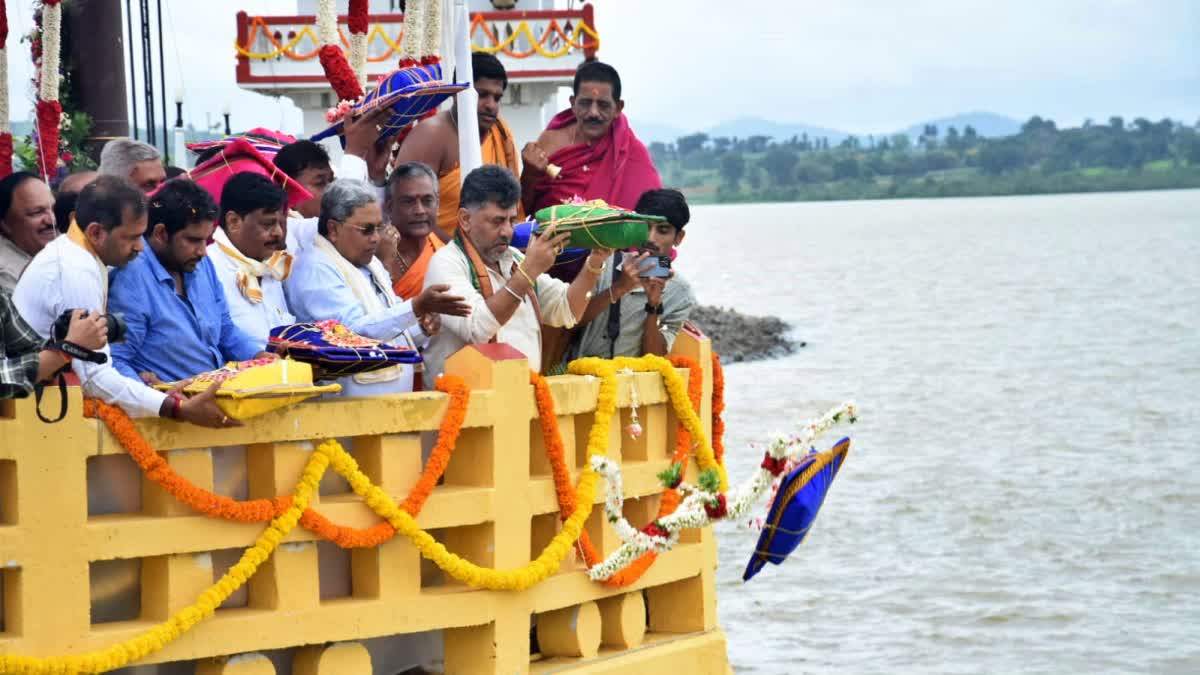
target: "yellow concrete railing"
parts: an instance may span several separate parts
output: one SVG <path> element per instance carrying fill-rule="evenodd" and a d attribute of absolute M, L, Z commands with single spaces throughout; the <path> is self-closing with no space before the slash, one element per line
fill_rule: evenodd
<path fill-rule="evenodd" d="M 716 624 L 714 574 L 717 553 L 710 530 L 689 532 L 634 585 L 615 590 L 589 580 L 577 555 L 570 556 L 556 575 L 524 592 L 474 590 L 444 577 L 400 537 L 373 549 L 342 550 L 297 527 L 252 578 L 210 618 L 137 665 L 194 661 L 197 675 L 276 673 L 346 675 L 399 672 L 414 663 L 431 660 L 448 673 L 644 672 L 674 667 L 697 673 L 728 673 L 724 637 Z M 143 477 L 101 422 L 82 418 L 78 390 L 71 390 L 71 416 L 52 427 L 36 420 L 31 401 L 0 402 L 0 654 L 65 655 L 97 650 L 136 636 L 191 602 L 232 564 L 263 527 L 198 516 Z M 489 358 L 487 350 L 467 348 L 447 361 L 446 372 L 464 377 L 472 391 L 463 431 L 444 477 L 417 519 L 451 550 L 478 564 L 507 569 L 524 565 L 555 535 L 561 520 L 524 359 Z M 427 447 L 447 407 L 444 393 L 416 393 L 399 396 L 309 403 L 261 416 L 240 429 L 209 430 L 158 420 L 139 421 L 138 428 L 176 472 L 201 488 L 240 499 L 290 494 L 317 440 L 341 437 L 372 481 L 401 501 L 421 472 L 423 436 Z M 661 486 L 654 475 L 667 467 L 674 447 L 675 417 L 658 374 L 620 376 L 619 414 L 611 427 L 609 456 L 622 461 L 628 514 L 634 522 L 647 523 L 656 515 Z M 563 376 L 549 379 L 565 447 L 577 455 L 569 468 L 578 479 L 599 384 L 589 377 Z M 312 506 L 338 524 L 366 528 L 379 520 L 338 478 L 326 478 Z M 712 379 L 709 343 L 682 334 L 675 351 L 704 365 L 701 419 L 710 432 Z M 598 507 L 586 525 L 593 544 L 605 555 L 620 543 Z M 620 431 L 629 419 L 630 386 L 637 386 L 644 434 L 635 441 Z M 532 625 L 541 651 L 530 654 Z"/>

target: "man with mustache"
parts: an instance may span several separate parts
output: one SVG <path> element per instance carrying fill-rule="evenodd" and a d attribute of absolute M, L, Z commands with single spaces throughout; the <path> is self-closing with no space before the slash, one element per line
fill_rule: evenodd
<path fill-rule="evenodd" d="M 461 177 L 459 158 L 459 142 L 457 97 L 453 107 L 417 124 L 400 146 L 396 162 L 419 161 L 431 167 L 436 173 L 440 207 L 437 214 L 437 226 L 444 233 L 443 240 L 453 235 L 457 227 Z M 506 70 L 496 56 L 476 51 L 472 54 L 473 86 L 478 96 L 477 117 L 483 164 L 498 164 L 517 174 L 519 169 L 512 132 L 500 115 L 501 103 L 508 81 Z"/>
<path fill-rule="evenodd" d="M 536 142 L 527 144 L 522 151 L 524 170 L 522 178 L 525 212 L 531 214 L 548 206 L 564 203 L 578 197 L 586 200 L 601 199 L 614 206 L 631 210 L 645 191 L 662 187 L 662 182 L 644 145 L 634 134 L 624 114 L 620 76 L 612 66 L 595 60 L 580 65 L 574 78 L 571 108 L 556 115 Z M 555 266 L 555 276 L 568 280 L 574 278 L 583 263 L 579 260 L 570 265 Z M 551 164 L 558 168 L 557 172 L 548 170 Z"/>
<path fill-rule="evenodd" d="M 10 292 L 14 290 L 21 273 L 39 251 L 58 236 L 54 212 L 55 201 L 50 189 L 40 178 L 29 172 L 16 172 L 0 180 L 0 289 Z"/>
<path fill-rule="evenodd" d="M 242 172 L 234 175 L 221 189 L 219 225 L 207 250 L 221 284 L 234 324 L 247 333 L 265 344 L 273 327 L 294 323 L 294 318 L 288 308 L 283 287 L 292 270 L 293 257 L 286 249 L 286 212 L 288 197 L 284 189 L 265 176 L 250 172 Z"/>
<path fill-rule="evenodd" d="M 409 162 L 397 166 L 389 177 L 384 208 L 390 217 L 390 227 L 385 227 L 376 255 L 388 270 L 393 281 L 393 290 L 400 299 L 407 300 L 417 296 L 422 291 L 425 274 L 433 254 L 445 244 L 437 234 L 437 219 L 439 201 L 436 178 L 432 168 L 420 162 Z"/>
<path fill-rule="evenodd" d="M 35 256 L 18 283 L 12 300 L 19 313 L 43 339 L 49 338 L 53 324 L 64 312 L 82 310 L 99 315 L 109 310 L 109 268 L 121 268 L 140 257 L 145 241 L 143 237 L 147 227 L 146 196 L 127 179 L 115 176 L 101 176 L 80 190 L 73 221 L 65 235 L 54 240 Z M 70 365 L 81 384 L 85 395 L 119 406 L 132 417 L 162 416 L 208 427 L 237 426 L 241 424 L 225 416 L 215 402 L 215 387 L 190 399 L 176 393 L 168 394 L 149 388 L 137 377 L 126 377 L 114 367 L 111 361 L 101 364 L 75 359 Z M 97 351 L 110 355 L 110 347 L 106 346 Z"/>
<path fill-rule="evenodd" d="M 209 193 L 191 180 L 169 180 L 149 198 L 148 219 L 149 226 L 145 240 L 150 251 L 111 275 L 109 311 L 123 313 L 127 324 L 126 341 L 112 346 L 115 367 L 128 377 L 139 377 L 148 384 L 182 380 L 223 366 L 226 362 L 275 357 L 264 351 L 265 339 L 253 337 L 234 325 L 222 288 L 206 249 L 218 209 Z"/>
<path fill-rule="evenodd" d="M 471 309 L 467 316 L 442 316 L 442 331 L 431 340 L 425 355 L 427 369 L 433 376 L 441 372 L 446 358 L 470 343 L 505 342 L 525 355 L 531 368 L 541 371 L 541 324 L 571 328 L 582 315 L 598 275 L 611 251 L 600 248 L 590 254 L 584 269 L 570 285 L 546 274 L 570 235 L 556 233 L 554 224 L 531 240 L 524 255 L 510 246 L 521 188 L 513 174 L 503 167 L 487 165 L 473 170 L 464 181 L 459 211 L 459 227 L 453 241 L 434 254 L 425 277 L 425 288 L 448 284 L 450 293 L 465 297 Z"/>

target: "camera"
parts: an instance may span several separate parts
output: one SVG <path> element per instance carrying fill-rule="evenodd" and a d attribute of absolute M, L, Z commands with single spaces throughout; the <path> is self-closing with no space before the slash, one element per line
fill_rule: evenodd
<path fill-rule="evenodd" d="M 670 276 L 671 272 L 671 260 L 670 256 L 653 255 L 647 258 L 639 269 L 639 277 L 644 278 L 665 278 Z"/>
<path fill-rule="evenodd" d="M 66 341 L 74 309 L 64 311 L 51 326 L 50 342 L 58 345 L 62 350 L 73 357 L 96 363 L 107 363 L 107 357 L 104 353 L 92 351 Z M 105 319 L 107 327 L 107 339 L 108 343 L 122 342 L 125 338 L 127 327 L 121 314 L 106 314 L 100 315 Z M 90 316 L 91 312 L 84 311 L 84 317 Z"/>

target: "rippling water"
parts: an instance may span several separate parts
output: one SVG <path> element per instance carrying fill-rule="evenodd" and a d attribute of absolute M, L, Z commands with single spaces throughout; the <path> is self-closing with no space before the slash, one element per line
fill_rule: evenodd
<path fill-rule="evenodd" d="M 787 359 L 728 367 L 728 456 L 733 477 L 745 477 L 762 455 L 745 447 L 849 397 L 864 409 L 850 454 L 807 542 L 781 567 L 770 566 L 747 585 L 740 578 L 758 533 L 728 524 L 720 531 L 719 610 L 734 667 L 742 673 L 849 672 L 1200 672 L 1200 452 L 1200 190 L 1096 195 L 704 207 L 695 209 L 678 265 L 704 302 L 784 317 L 809 346 Z"/>

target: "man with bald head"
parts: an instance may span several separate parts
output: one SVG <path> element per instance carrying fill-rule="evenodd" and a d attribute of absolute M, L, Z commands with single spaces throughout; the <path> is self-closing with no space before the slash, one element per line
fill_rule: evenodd
<path fill-rule="evenodd" d="M 16 172 L 0 180 L 0 289 L 12 292 L 22 272 L 36 254 L 60 233 L 55 227 L 54 198 L 48 186 L 36 175 L 26 172 Z"/>
<path fill-rule="evenodd" d="M 79 193 L 84 187 L 94 181 L 99 175 L 97 171 L 87 170 L 69 175 L 61 181 L 55 194 L 54 213 L 58 231 L 62 233 L 66 232 L 74 215 L 75 207 Z"/>

